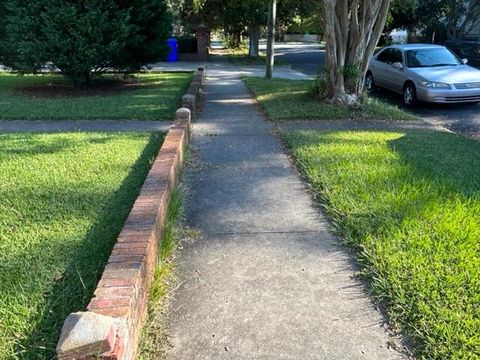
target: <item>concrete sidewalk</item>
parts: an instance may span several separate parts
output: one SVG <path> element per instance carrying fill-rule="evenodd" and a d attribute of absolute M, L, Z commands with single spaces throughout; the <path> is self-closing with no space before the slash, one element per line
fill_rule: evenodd
<path fill-rule="evenodd" d="M 304 183 L 297 176 L 273 131 L 273 126 L 265 121 L 238 75 L 231 67 L 217 64 L 209 67 L 205 88 L 205 106 L 199 119 L 194 125 L 193 149 L 198 150 L 198 161 L 186 170 L 185 180 L 192 194 L 186 202 L 188 224 L 201 231 L 203 236 L 195 242 L 184 244 L 177 257 L 179 286 L 175 293 L 166 319 L 171 345 L 167 355 L 169 359 L 403 359 L 402 355 L 389 349 L 388 343 L 392 340 L 382 326 L 383 319 L 365 295 L 360 284 L 351 278 L 354 272 L 351 258 L 338 248 L 323 216 L 313 203 Z"/>

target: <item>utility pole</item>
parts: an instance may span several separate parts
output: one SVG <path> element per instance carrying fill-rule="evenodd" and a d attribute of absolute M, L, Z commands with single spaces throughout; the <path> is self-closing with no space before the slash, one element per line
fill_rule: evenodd
<path fill-rule="evenodd" d="M 275 34 L 276 14 L 277 0 L 270 0 L 269 3 L 268 19 L 267 42 L 267 49 L 266 78 L 271 80 L 272 76 L 274 63 L 274 50 Z"/>

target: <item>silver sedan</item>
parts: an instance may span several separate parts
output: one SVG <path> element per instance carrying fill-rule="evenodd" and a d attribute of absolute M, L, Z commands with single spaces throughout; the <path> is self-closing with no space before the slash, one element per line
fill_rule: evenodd
<path fill-rule="evenodd" d="M 411 106 L 420 101 L 439 103 L 459 103 L 468 102 L 475 103 L 480 102 L 480 70 L 468 66 L 466 59 L 461 60 L 444 46 L 424 44 L 405 44 L 386 47 L 374 56 L 370 62 L 365 81 L 366 88 L 370 91 L 377 87 L 385 88 L 403 95 L 404 104 Z"/>

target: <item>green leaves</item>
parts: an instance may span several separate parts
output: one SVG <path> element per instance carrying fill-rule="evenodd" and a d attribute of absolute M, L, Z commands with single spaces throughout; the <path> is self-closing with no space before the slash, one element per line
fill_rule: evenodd
<path fill-rule="evenodd" d="M 75 84 L 84 86 L 92 77 L 108 68 L 114 68 L 121 71 L 134 71 L 149 62 L 159 61 L 166 52 L 166 42 L 171 26 L 171 18 L 164 0 L 88 0 L 80 1 L 48 0 L 33 1 L 9 0 L 6 4 L 7 14 L 3 19 L 6 35 L 0 46 L 3 51 L 3 59 L 7 65 L 22 72 L 29 73 L 38 71 L 47 64 L 57 68 Z"/>

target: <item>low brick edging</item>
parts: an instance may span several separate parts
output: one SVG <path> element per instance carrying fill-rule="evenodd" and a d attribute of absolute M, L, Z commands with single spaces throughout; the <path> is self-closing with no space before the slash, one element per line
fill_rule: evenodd
<path fill-rule="evenodd" d="M 57 356 L 59 360 L 88 360 L 92 359 L 131 360 L 135 358 L 142 323 L 147 311 L 148 296 L 153 280 L 158 257 L 158 250 L 171 197 L 177 183 L 179 173 L 183 165 L 184 152 L 191 135 L 191 125 L 192 111 L 186 107 L 176 111 L 176 119 L 166 136 L 158 155 L 151 168 L 114 247 L 94 294 L 85 312 L 78 312 L 70 314 L 65 321 L 57 347 Z M 204 76 L 203 68 L 196 72 L 192 88 L 195 92 L 195 101 Z"/>
<path fill-rule="evenodd" d="M 196 108 L 200 89 L 204 82 L 205 73 L 205 69 L 203 67 L 199 67 L 194 76 L 185 95 L 182 98 L 182 107 L 190 109 L 192 113 L 192 118 L 195 118 L 196 114 Z"/>

